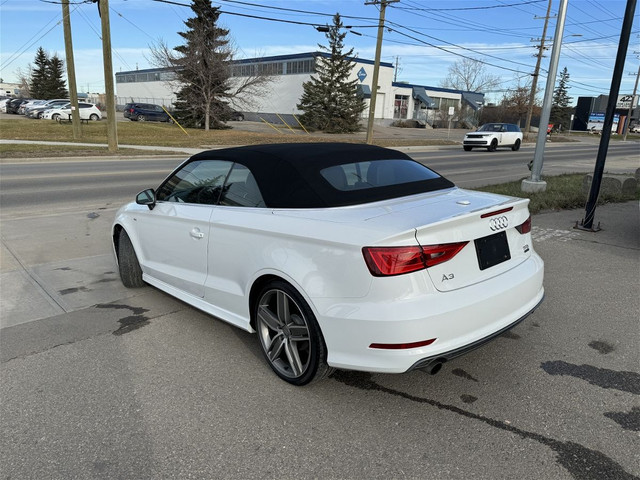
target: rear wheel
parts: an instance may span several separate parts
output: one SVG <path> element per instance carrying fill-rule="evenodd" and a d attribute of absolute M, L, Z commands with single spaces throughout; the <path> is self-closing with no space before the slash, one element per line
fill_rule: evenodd
<path fill-rule="evenodd" d="M 60 115 L 58 114 L 53 114 L 52 116 L 52 120 L 59 121 L 60 117 Z"/>
<path fill-rule="evenodd" d="M 36 118 L 38 119 L 41 119 L 42 118 L 43 112 L 39 112 L 36 114 Z"/>
<path fill-rule="evenodd" d="M 493 139 L 491 142 L 489 148 L 488 146 L 488 151 L 491 152 L 495 151 L 497 149 L 498 143 L 497 139 Z"/>
<path fill-rule="evenodd" d="M 146 117 L 143 115 L 138 115 L 137 117 L 137 121 L 143 122 L 146 121 Z"/>
<path fill-rule="evenodd" d="M 98 121 L 99 119 L 98 115 L 96 114 L 91 114 L 90 116 L 90 120 L 93 121 Z"/>
<path fill-rule="evenodd" d="M 513 146 L 512 145 L 512 150 L 514 151 L 518 151 L 520 149 L 521 143 L 520 139 L 517 139 Z"/>
<path fill-rule="evenodd" d="M 145 283 L 142 279 L 142 271 L 137 258 L 134 248 L 128 235 L 124 229 L 122 229 L 119 234 L 118 251 L 118 263 L 121 280 L 124 286 L 128 288 L 139 288 L 145 286 Z"/>
<path fill-rule="evenodd" d="M 272 369 L 280 378 L 294 385 L 301 386 L 329 375 L 334 370 L 326 364 L 326 346 L 314 315 L 307 303 L 292 286 L 278 279 L 267 284 L 260 293 L 254 308 L 256 327 L 261 347 L 265 358 Z"/>
<path fill-rule="evenodd" d="M 471 151 L 472 149 L 472 147 L 470 146 L 463 146 L 464 151 Z"/>

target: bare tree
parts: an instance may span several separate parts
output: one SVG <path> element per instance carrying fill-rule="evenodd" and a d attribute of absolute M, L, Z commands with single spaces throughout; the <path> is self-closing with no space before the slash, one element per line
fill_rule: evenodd
<path fill-rule="evenodd" d="M 516 85 L 505 93 L 501 102 L 504 114 L 509 118 L 503 121 L 509 121 L 521 125 L 523 119 L 525 119 L 529 108 L 529 99 L 531 88 L 530 82 L 523 85 L 519 77 L 516 81 Z"/>
<path fill-rule="evenodd" d="M 445 88 L 450 88 L 463 91 L 476 92 L 484 92 L 496 88 L 501 82 L 501 78 L 497 76 L 487 73 L 484 64 L 476 60 L 465 57 L 449 66 L 447 77 L 441 82 L 441 86 Z"/>
<path fill-rule="evenodd" d="M 32 76 L 32 67 L 29 63 L 26 68 L 28 68 L 26 72 L 19 68 L 16 70 L 15 75 L 18 79 L 18 83 L 20 84 L 19 91 L 20 89 L 19 97 L 30 97 L 30 80 Z"/>

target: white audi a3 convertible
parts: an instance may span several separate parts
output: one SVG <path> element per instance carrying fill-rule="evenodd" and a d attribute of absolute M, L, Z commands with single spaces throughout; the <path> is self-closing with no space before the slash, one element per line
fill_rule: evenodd
<path fill-rule="evenodd" d="M 420 367 L 435 374 L 444 362 L 478 347 L 521 322 L 543 299 L 543 262 L 533 250 L 528 200 L 460 189 L 439 174 L 398 151 L 367 145 L 333 143 L 329 144 L 288 144 L 251 146 L 201 152 L 184 162 L 155 189 L 143 190 L 134 202 L 119 209 L 111 232 L 122 283 L 128 287 L 154 286 L 205 312 L 257 335 L 266 360 L 278 377 L 298 386 L 326 376 L 335 368 L 376 372 L 403 373 Z"/>

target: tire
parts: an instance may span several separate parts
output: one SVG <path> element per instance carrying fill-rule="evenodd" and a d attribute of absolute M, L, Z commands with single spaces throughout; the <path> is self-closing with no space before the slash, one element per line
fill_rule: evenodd
<path fill-rule="evenodd" d="M 467 152 L 472 150 L 472 147 L 470 146 L 463 146 L 464 151 L 468 151 Z"/>
<path fill-rule="evenodd" d="M 99 119 L 98 115 L 96 114 L 91 114 L 90 116 L 90 120 L 93 121 L 98 121 Z"/>
<path fill-rule="evenodd" d="M 237 121 L 241 122 L 244 121 L 244 116 L 241 114 L 237 116 Z"/>
<path fill-rule="evenodd" d="M 36 114 L 36 118 L 38 119 L 42 119 L 43 112 L 39 112 Z"/>
<path fill-rule="evenodd" d="M 498 143 L 497 139 L 493 139 L 491 142 L 490 146 L 488 147 L 488 151 L 491 152 L 492 152 L 496 151 L 498 144 Z"/>
<path fill-rule="evenodd" d="M 520 139 L 517 139 L 515 143 L 512 147 L 512 151 L 518 151 L 520 149 L 521 143 Z"/>
<path fill-rule="evenodd" d="M 143 115 L 138 115 L 137 117 L 137 121 L 143 122 L 146 121 L 146 117 Z"/>
<path fill-rule="evenodd" d="M 139 288 L 146 285 L 142 278 L 142 271 L 129 236 L 123 228 L 119 233 L 118 252 L 118 262 L 120 277 L 124 286 L 128 288 Z"/>
<path fill-rule="evenodd" d="M 53 114 L 52 116 L 52 120 L 57 121 L 59 121 L 60 117 L 60 115 L 58 114 Z"/>
<path fill-rule="evenodd" d="M 261 291 L 253 308 L 256 322 L 256 327 L 262 352 L 268 364 L 279 377 L 287 382 L 297 386 L 301 386 L 328 376 L 334 369 L 328 366 L 326 362 L 327 353 L 325 343 L 314 315 L 307 303 L 297 291 L 289 284 L 278 279 L 267 284 Z"/>

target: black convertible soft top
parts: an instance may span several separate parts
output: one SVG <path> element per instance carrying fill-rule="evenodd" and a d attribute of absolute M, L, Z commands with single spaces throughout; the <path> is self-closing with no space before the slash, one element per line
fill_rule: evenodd
<path fill-rule="evenodd" d="M 453 183 L 439 175 L 431 179 L 364 189 L 340 190 L 331 185 L 320 173 L 325 168 L 357 162 L 366 162 L 378 160 L 399 160 L 415 162 L 407 155 L 395 150 L 364 144 L 336 143 L 294 143 L 290 144 L 274 144 L 247 146 L 205 151 L 191 157 L 189 161 L 204 160 L 226 160 L 235 162 L 245 166 L 253 173 L 266 205 L 272 208 L 321 208 L 360 204 L 454 187 Z"/>

